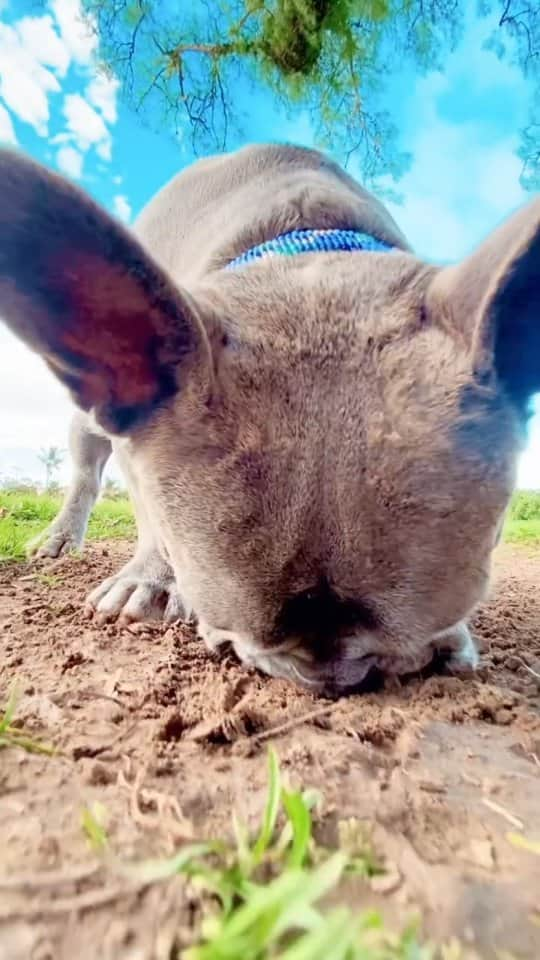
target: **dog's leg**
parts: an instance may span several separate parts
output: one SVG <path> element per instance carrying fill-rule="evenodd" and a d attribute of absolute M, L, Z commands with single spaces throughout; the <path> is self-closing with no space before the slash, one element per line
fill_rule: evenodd
<path fill-rule="evenodd" d="M 70 425 L 69 444 L 73 465 L 73 479 L 60 512 L 47 532 L 45 541 L 37 550 L 37 557 L 55 557 L 80 548 L 84 539 L 89 516 L 99 493 L 103 471 L 112 449 L 110 441 L 104 434 L 97 433 L 86 415 L 81 412 L 76 412 Z"/>
<path fill-rule="evenodd" d="M 138 540 L 135 556 L 115 575 L 107 579 L 88 596 L 86 607 L 87 613 L 103 621 L 117 619 L 126 622 L 157 620 L 175 621 L 184 617 L 184 609 L 173 571 L 155 539 L 153 524 L 138 490 L 136 480 L 120 449 L 114 449 L 127 482 L 137 521 Z"/>

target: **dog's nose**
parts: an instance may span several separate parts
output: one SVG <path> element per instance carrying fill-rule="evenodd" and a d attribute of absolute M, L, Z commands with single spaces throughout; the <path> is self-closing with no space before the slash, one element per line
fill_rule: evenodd
<path fill-rule="evenodd" d="M 276 624 L 277 632 L 283 636 L 294 636 L 305 637 L 306 641 L 314 644 L 318 641 L 325 644 L 352 633 L 356 630 L 373 630 L 377 625 L 376 618 L 368 602 L 364 600 L 343 598 L 334 591 L 325 579 L 321 579 L 314 588 L 303 591 L 288 598 L 283 605 Z"/>

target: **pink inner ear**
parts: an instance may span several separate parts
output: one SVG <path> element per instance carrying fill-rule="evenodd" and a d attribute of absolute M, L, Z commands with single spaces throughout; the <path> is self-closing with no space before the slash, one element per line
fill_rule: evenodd
<path fill-rule="evenodd" d="M 72 368 L 69 357 L 76 361 L 82 399 L 88 407 L 110 402 L 124 406 L 146 405 L 153 400 L 159 387 L 160 373 L 158 357 L 159 340 L 158 329 L 164 323 L 157 306 L 138 277 L 128 270 L 129 265 L 107 263 L 94 255 L 77 252 L 66 255 L 64 263 L 50 266 L 54 288 L 66 305 L 65 314 L 67 321 L 51 330 L 54 356 L 50 357 L 53 366 L 60 370 L 65 365 Z"/>

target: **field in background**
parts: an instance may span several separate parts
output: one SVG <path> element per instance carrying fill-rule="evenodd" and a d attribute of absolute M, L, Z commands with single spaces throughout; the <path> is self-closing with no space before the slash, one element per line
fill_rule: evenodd
<path fill-rule="evenodd" d="M 62 500 L 62 492 L 45 493 L 26 487 L 0 490 L 0 561 L 24 559 L 27 543 L 42 532 L 58 513 Z M 105 493 L 95 507 L 89 523 L 88 540 L 133 539 L 137 533 L 130 503 L 123 493 L 113 491 L 111 495 Z M 514 497 L 505 527 L 504 538 L 507 543 L 540 545 L 540 491 L 520 491 Z"/>
<path fill-rule="evenodd" d="M 25 558 L 27 543 L 44 531 L 59 511 L 62 501 L 62 493 L 49 494 L 25 488 L 21 490 L 0 490 L 0 561 L 19 560 Z M 116 495 L 112 497 L 103 497 L 96 505 L 89 522 L 88 538 L 92 540 L 131 539 L 136 536 L 135 522 L 130 502 L 124 495 Z"/>

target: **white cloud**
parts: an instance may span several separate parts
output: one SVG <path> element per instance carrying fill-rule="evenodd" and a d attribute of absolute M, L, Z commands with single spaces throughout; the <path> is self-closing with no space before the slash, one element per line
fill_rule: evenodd
<path fill-rule="evenodd" d="M 469 253 L 498 222 L 527 198 L 519 183 L 521 164 L 515 153 L 516 143 L 504 140 L 492 146 L 479 143 L 479 128 L 469 124 L 451 125 L 441 120 L 433 109 L 424 113 L 426 122 L 422 124 L 422 130 L 413 143 L 414 165 L 399 184 L 406 200 L 402 206 L 389 204 L 392 213 L 418 253 L 434 261 L 456 260 Z"/>
<path fill-rule="evenodd" d="M 69 51 L 56 30 L 51 15 L 39 17 L 24 17 L 15 24 L 22 45 L 27 53 L 37 61 L 54 69 L 59 76 L 64 77 L 70 65 L 70 55 Z"/>
<path fill-rule="evenodd" d="M 87 66 L 93 61 L 97 48 L 98 41 L 96 32 L 91 22 L 83 18 L 80 0 L 52 0 L 51 7 L 59 27 L 62 39 L 68 50 L 71 57 L 76 63 Z"/>
<path fill-rule="evenodd" d="M 131 207 L 127 198 L 125 195 L 116 195 L 113 200 L 113 208 L 116 215 L 125 222 L 129 222 L 132 212 Z"/>
<path fill-rule="evenodd" d="M 108 162 L 111 158 L 112 139 L 109 127 L 117 121 L 116 98 L 118 83 L 103 76 L 95 76 L 94 58 L 97 47 L 97 36 L 82 20 L 80 0 L 51 0 L 48 14 L 38 17 L 23 17 L 8 24 L 0 22 L 0 141 L 16 143 L 14 118 L 30 126 L 47 141 L 41 151 L 41 158 L 55 163 L 62 172 L 75 179 L 82 178 L 86 151 L 95 149 L 97 155 Z M 42 480 L 42 469 L 32 452 L 47 444 L 66 445 L 68 423 L 73 409 L 66 391 L 50 373 L 43 362 L 7 331 L 0 321 L 0 474 L 18 470 Z M 63 93 L 64 129 L 61 118 L 48 135 L 51 122 L 51 96 Z M 114 206 L 117 215 L 127 220 L 132 215 L 127 197 L 119 194 Z M 64 480 L 70 470 L 66 460 Z M 77 72 L 69 70 L 74 64 L 79 68 Z M 122 178 L 114 177 L 117 188 Z"/>
<path fill-rule="evenodd" d="M 94 146 L 102 159 L 110 160 L 111 154 L 111 135 L 101 115 L 79 94 L 68 94 L 64 99 L 63 112 L 65 117 L 68 132 L 72 135 L 77 148 L 83 152 Z"/>
<path fill-rule="evenodd" d="M 56 158 L 56 163 L 59 169 L 73 179 L 81 179 L 82 175 L 83 157 L 81 153 L 71 146 L 67 145 L 60 148 L 57 153 Z"/>
<path fill-rule="evenodd" d="M 518 142 L 503 131 L 497 138 L 497 128 L 493 126 L 493 117 L 478 115 L 473 121 L 449 122 L 439 111 L 439 106 L 466 82 L 473 96 L 482 95 L 486 89 L 498 91 L 503 84 L 516 95 L 524 81 L 518 69 L 508 64 L 502 64 L 492 52 L 482 48 L 482 41 L 488 31 L 484 21 L 476 21 L 468 28 L 465 43 L 446 61 L 444 74 L 436 73 L 420 78 L 411 87 L 408 103 L 404 101 L 404 113 L 413 105 L 414 137 L 403 145 L 413 154 L 412 167 L 400 182 L 399 188 L 405 199 L 404 205 L 387 205 L 419 255 L 435 261 L 457 260 L 470 252 L 490 230 L 527 198 L 519 183 L 521 164 L 516 154 Z"/>
<path fill-rule="evenodd" d="M 49 111 L 49 95 L 60 91 L 60 86 L 55 75 L 42 64 L 24 45 L 21 37 L 15 28 L 0 23 L 0 96 L 11 111 L 22 121 L 33 127 L 39 135 L 46 136 L 48 131 Z"/>
<path fill-rule="evenodd" d="M 6 143 L 17 144 L 17 139 L 11 117 L 8 111 L 0 104 L 0 143 Z"/>
<path fill-rule="evenodd" d="M 116 99 L 119 86 L 119 81 L 113 77 L 108 77 L 103 74 L 99 74 L 92 79 L 86 90 L 86 96 L 91 104 L 99 109 L 107 123 L 114 124 L 117 119 L 117 114 Z"/>
<path fill-rule="evenodd" d="M 96 151 L 99 157 L 106 162 L 110 162 L 112 157 L 112 139 L 109 137 L 108 139 L 101 142 L 96 146 Z"/>
<path fill-rule="evenodd" d="M 49 137 L 50 95 L 61 92 L 60 80 L 66 77 L 72 62 L 84 67 L 87 77 L 86 96 L 69 92 L 64 98 L 63 110 L 67 129 L 48 139 L 51 144 L 66 144 L 69 148 L 58 151 L 57 158 L 60 169 L 72 176 L 81 177 L 82 161 L 79 155 L 93 148 L 101 159 L 109 163 L 112 155 L 112 137 L 107 125 L 117 121 L 116 97 L 119 84 L 117 80 L 95 72 L 94 57 L 97 47 L 97 37 L 91 21 L 83 18 L 80 0 L 51 0 L 50 7 L 54 16 L 49 13 L 38 17 L 24 16 L 10 24 L 0 22 L 0 137 L 15 143 L 15 133 L 11 117 L 2 104 L 21 121 L 29 125 L 42 137 Z"/>

